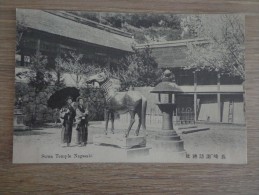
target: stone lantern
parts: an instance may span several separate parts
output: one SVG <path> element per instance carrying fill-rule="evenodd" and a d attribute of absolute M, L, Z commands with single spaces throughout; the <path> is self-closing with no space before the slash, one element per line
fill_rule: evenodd
<path fill-rule="evenodd" d="M 22 111 L 22 101 L 20 97 L 15 103 L 14 115 L 13 126 L 14 130 L 21 131 L 30 129 L 28 128 L 30 127 L 25 126 L 24 123 L 24 116 L 25 116 Z"/>
<path fill-rule="evenodd" d="M 24 114 L 23 114 L 21 109 L 14 109 L 14 115 L 13 126 L 14 130 L 21 130 L 19 131 L 27 130 L 30 128 L 26 126 L 24 124 Z"/>
<path fill-rule="evenodd" d="M 183 141 L 174 129 L 173 124 L 173 113 L 174 113 L 176 109 L 175 96 L 177 94 L 182 93 L 182 91 L 179 86 L 175 83 L 174 75 L 168 70 L 167 69 L 164 73 L 164 78 L 163 76 L 162 82 L 155 86 L 151 93 L 157 93 L 158 95 L 158 102 L 157 104 L 162 113 L 162 129 L 158 131 L 157 135 L 155 137 L 154 143 L 156 149 L 160 149 L 164 151 L 173 152 L 178 152 L 183 153 L 185 154 Z"/>

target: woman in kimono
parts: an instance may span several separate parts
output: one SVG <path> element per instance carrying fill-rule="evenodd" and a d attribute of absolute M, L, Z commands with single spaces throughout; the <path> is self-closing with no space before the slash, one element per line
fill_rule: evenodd
<path fill-rule="evenodd" d="M 84 104 L 83 98 L 81 97 L 79 97 L 77 98 L 78 106 L 76 110 L 76 118 L 77 128 L 76 128 L 78 135 L 77 133 L 77 138 L 78 144 L 82 146 L 86 146 L 88 137 L 88 111 Z"/>
<path fill-rule="evenodd" d="M 60 114 L 61 119 L 63 119 L 63 123 L 62 125 L 64 129 L 64 134 L 63 143 L 66 143 L 68 148 L 70 146 L 72 135 L 72 128 L 73 124 L 76 114 L 76 113 L 73 102 L 71 97 L 68 97 L 67 100 L 67 104 L 61 109 Z"/>

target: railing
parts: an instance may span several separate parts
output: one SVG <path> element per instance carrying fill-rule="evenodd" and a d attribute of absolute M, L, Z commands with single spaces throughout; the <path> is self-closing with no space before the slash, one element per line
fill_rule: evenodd
<path fill-rule="evenodd" d="M 192 108 L 188 107 L 186 108 L 178 109 L 177 115 L 180 117 L 179 122 L 181 124 L 193 124 L 195 123 L 194 116 L 195 118 Z"/>
<path fill-rule="evenodd" d="M 177 111 L 177 115 L 174 115 L 172 120 L 174 125 L 190 124 L 194 124 L 195 122 L 194 117 L 194 113 L 192 109 L 188 108 L 184 109 L 180 110 L 182 111 Z M 155 109 L 151 109 L 150 111 L 151 112 L 146 114 L 146 125 L 148 126 L 152 126 L 156 127 L 156 126 L 160 127 L 162 124 L 162 114 Z M 128 113 L 126 114 L 120 115 L 120 122 L 127 123 L 129 123 L 130 119 L 130 115 Z"/>
<path fill-rule="evenodd" d="M 184 93 L 216 93 L 220 92 L 221 93 L 243 93 L 244 91 L 243 85 L 220 85 L 220 88 L 218 92 L 218 85 L 197 85 L 196 90 L 195 92 L 195 87 L 193 86 L 181 85 L 183 86 L 180 86 Z"/>

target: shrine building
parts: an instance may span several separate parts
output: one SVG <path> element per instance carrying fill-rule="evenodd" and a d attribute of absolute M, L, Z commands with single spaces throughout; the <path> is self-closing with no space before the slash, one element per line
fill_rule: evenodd
<path fill-rule="evenodd" d="M 48 58 L 48 67 L 54 67 L 55 59 L 65 51 L 78 51 L 84 55 L 84 61 L 93 63 L 108 67 L 108 69 L 116 69 L 116 62 L 121 58 L 125 57 L 133 52 L 132 47 L 134 40 L 131 34 L 125 32 L 75 15 L 64 11 L 47 11 L 23 9 L 17 9 L 17 24 L 21 25 L 25 30 L 21 36 L 23 37 L 17 48 L 16 57 L 16 73 L 23 71 L 27 68 L 26 64 L 30 63 L 30 56 L 37 51 Z M 227 75 L 220 75 L 218 72 L 198 71 L 194 69 L 187 70 L 183 67 L 187 65 L 186 54 L 188 43 L 201 44 L 207 44 L 207 41 L 203 39 L 189 39 L 182 40 L 152 43 L 148 45 L 146 44 L 137 44 L 136 49 L 142 49 L 149 45 L 160 69 L 171 69 L 175 75 L 176 83 L 180 86 L 184 93 L 176 97 L 177 109 L 177 115 L 183 121 L 192 123 L 193 122 L 202 121 L 222 123 L 232 123 L 245 124 L 245 119 L 244 92 L 243 81 L 237 77 L 230 77 Z M 67 85 L 70 85 L 69 75 L 64 74 L 64 78 Z M 146 87 L 146 95 L 152 90 L 151 87 Z M 16 78 L 16 82 L 24 82 L 22 78 Z M 150 100 L 154 104 L 154 99 Z"/>

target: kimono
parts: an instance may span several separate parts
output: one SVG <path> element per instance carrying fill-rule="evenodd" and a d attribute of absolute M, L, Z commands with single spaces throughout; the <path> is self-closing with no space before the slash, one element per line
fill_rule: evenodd
<path fill-rule="evenodd" d="M 77 127 L 77 140 L 78 144 L 85 145 L 87 144 L 88 134 L 88 111 L 85 106 L 78 105 L 78 108 L 76 110 L 76 123 L 78 124 Z"/>
<path fill-rule="evenodd" d="M 64 130 L 63 139 L 63 143 L 67 143 L 69 145 L 71 143 L 72 133 L 72 128 L 75 117 L 76 116 L 76 112 L 73 106 L 73 104 L 71 104 L 63 107 L 60 112 L 60 118 L 64 120 L 63 121 L 62 125 Z"/>

